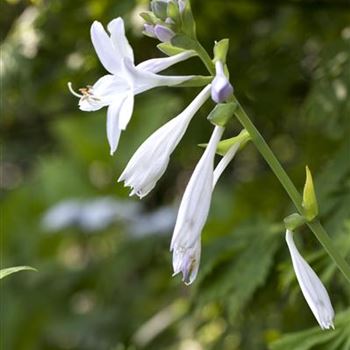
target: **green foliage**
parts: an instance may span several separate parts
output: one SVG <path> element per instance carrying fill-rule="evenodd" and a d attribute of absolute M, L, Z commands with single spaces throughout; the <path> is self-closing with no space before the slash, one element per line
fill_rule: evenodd
<path fill-rule="evenodd" d="M 274 342 L 270 347 L 271 350 L 282 350 L 286 349 L 301 350 L 324 349 L 335 350 L 341 350 L 346 349 L 349 344 L 350 330 L 350 311 L 346 311 L 338 315 L 334 330 L 323 332 L 317 327 L 315 327 L 309 330 L 293 334 L 287 334 L 277 341 Z"/>
<path fill-rule="evenodd" d="M 27 266 L 16 266 L 18 267 L 13 267 L 0 269 L 0 279 L 6 278 L 5 277 L 18 272 L 23 271 L 29 270 L 33 271 L 37 271 L 37 270 L 31 267 Z"/>
<path fill-rule="evenodd" d="M 202 303 L 206 303 L 214 301 L 222 301 L 229 314 L 232 319 L 244 308 L 245 304 L 250 301 L 258 287 L 263 285 L 269 273 L 273 260 L 279 242 L 276 238 L 276 228 L 263 222 L 259 222 L 254 224 L 246 226 L 238 227 L 233 234 L 227 235 L 210 246 L 204 254 L 202 270 L 198 287 L 198 298 Z M 280 229 L 278 226 L 277 234 Z M 259 264 L 255 264 L 258 260 Z"/>
<path fill-rule="evenodd" d="M 144 1 L 111 0 L 58 0 L 25 2 L 7 0 L 1 4 L 2 62 L 1 136 L 3 145 L 1 172 L 1 262 L 3 266 L 15 266 L 25 262 L 38 268 L 38 274 L 20 274 L 1 283 L 1 346 L 7 350 L 129 350 L 133 349 L 172 350 L 196 348 L 210 350 L 264 350 L 270 346 L 273 350 L 320 349 L 341 350 L 349 348 L 349 286 L 311 233 L 305 227 L 299 230 L 297 246 L 327 286 L 336 312 L 335 331 L 321 332 L 300 292 L 284 240 L 283 218 L 295 211 L 280 185 L 250 143 L 240 151 L 216 187 L 208 222 L 203 233 L 202 261 L 197 281 L 190 287 L 184 287 L 178 277 L 171 278 L 171 259 L 168 251 L 171 228 L 157 234 L 137 235 L 134 223 L 145 226 L 144 216 L 167 204 L 176 210 L 187 181 L 202 152 L 196 145 L 208 140 L 212 127 L 206 118 L 213 106 L 209 101 L 198 113 L 171 159 L 168 170 L 151 195 L 140 203 L 130 199 L 137 208 L 131 219 L 116 220 L 96 230 L 89 230 L 77 221 L 54 232 L 41 224 L 46 211 L 59 203 L 72 200 L 89 203 L 104 196 L 123 202 L 123 210 L 129 203 L 128 193 L 116 180 L 133 153 L 148 135 L 177 114 L 194 98 L 198 88 L 159 88 L 136 97 L 134 114 L 127 131 L 123 132 L 117 154 L 110 158 L 105 133 L 105 110 L 89 113 L 78 111 L 76 98 L 66 88 L 68 80 L 77 88 L 93 83 L 105 73 L 94 52 L 89 37 L 89 28 L 94 19 L 106 25 L 113 17 L 124 16 L 127 34 L 134 49 L 137 62 L 162 55 L 156 40 L 141 37 L 142 26 L 137 13 L 148 10 Z M 309 164 L 313 172 L 321 219 L 342 255 L 350 260 L 350 191 L 349 132 L 350 98 L 349 6 L 337 1 L 282 1 L 269 3 L 254 1 L 206 1 L 192 0 L 191 4 L 197 25 L 197 35 L 210 53 L 215 40 L 230 39 L 227 63 L 236 94 L 299 188 L 304 185 L 304 165 Z M 197 56 L 170 69 L 165 74 L 207 74 Z M 228 124 L 226 139 L 241 132 L 236 120 Z M 176 45 L 197 50 L 193 42 L 175 37 Z M 195 34 L 191 13 L 187 12 L 187 32 Z M 160 44 L 162 52 L 175 54 L 174 46 Z"/>

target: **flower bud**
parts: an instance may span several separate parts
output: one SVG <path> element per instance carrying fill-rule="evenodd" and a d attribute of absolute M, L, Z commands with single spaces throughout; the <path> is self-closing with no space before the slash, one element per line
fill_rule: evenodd
<path fill-rule="evenodd" d="M 155 26 L 146 23 L 145 25 L 144 23 L 144 29 L 143 33 L 148 36 L 154 38 L 156 38 L 154 27 Z"/>
<path fill-rule="evenodd" d="M 151 9 L 154 14 L 155 15 L 159 18 L 163 20 L 167 17 L 167 10 L 168 0 L 155 0 L 151 1 Z"/>
<path fill-rule="evenodd" d="M 217 61 L 215 64 L 216 71 L 216 75 L 212 83 L 211 98 L 217 103 L 221 103 L 226 101 L 233 93 L 233 88 L 225 74 L 224 71 L 223 63 L 221 61 Z"/>
<path fill-rule="evenodd" d="M 167 27 L 166 26 L 157 24 L 154 28 L 154 32 L 157 38 L 162 42 L 170 42 L 170 41 L 175 35 L 175 34 L 172 30 Z"/>
<path fill-rule="evenodd" d="M 178 6 L 181 13 L 183 13 L 185 9 L 186 5 L 186 4 L 185 0 L 178 0 Z"/>

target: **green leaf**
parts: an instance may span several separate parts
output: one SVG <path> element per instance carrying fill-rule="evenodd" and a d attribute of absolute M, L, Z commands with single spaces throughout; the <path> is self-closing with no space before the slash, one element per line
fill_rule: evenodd
<path fill-rule="evenodd" d="M 293 213 L 284 219 L 284 221 L 286 228 L 292 231 L 306 223 L 306 219 L 302 216 L 297 213 Z"/>
<path fill-rule="evenodd" d="M 210 113 L 207 118 L 212 124 L 225 127 L 227 123 L 234 115 L 234 113 L 237 107 L 237 105 L 234 101 L 229 103 L 218 103 Z"/>
<path fill-rule="evenodd" d="M 298 332 L 284 335 L 279 339 L 273 342 L 269 346 L 270 350 L 313 350 L 311 349 L 343 350 L 347 349 L 346 344 L 350 334 L 350 309 L 336 316 L 335 330 L 321 330 L 319 325 L 305 331 Z"/>
<path fill-rule="evenodd" d="M 196 39 L 196 24 L 194 19 L 193 16 L 191 8 L 190 1 L 186 1 L 185 3 L 185 7 L 182 13 L 181 12 L 182 25 L 182 29 L 185 34 L 194 39 Z"/>
<path fill-rule="evenodd" d="M 250 139 L 250 136 L 248 132 L 244 129 L 237 136 L 224 140 L 220 141 L 217 148 L 216 153 L 222 156 L 224 156 L 233 145 L 239 142 L 240 144 L 240 148 L 241 150 Z M 200 147 L 204 147 L 204 148 L 208 145 L 206 144 L 199 144 Z"/>
<path fill-rule="evenodd" d="M 169 1 L 168 3 L 167 10 L 167 17 L 172 19 L 175 23 L 177 23 L 181 22 L 181 19 L 178 5 L 173 1 Z"/>
<path fill-rule="evenodd" d="M 161 43 L 157 45 L 157 48 L 162 52 L 169 56 L 172 56 L 178 54 L 187 50 L 188 49 L 185 49 L 171 45 L 170 43 Z"/>
<path fill-rule="evenodd" d="M 18 267 L 13 267 L 1 269 L 0 272 L 0 279 L 1 279 L 9 275 L 16 273 L 20 271 L 30 270 L 33 271 L 38 271 L 34 268 L 29 266 L 16 266 Z"/>
<path fill-rule="evenodd" d="M 176 47 L 188 50 L 193 50 L 197 51 L 198 45 L 198 43 L 193 39 L 186 35 L 180 34 L 176 35 L 171 39 L 171 44 Z"/>
<path fill-rule="evenodd" d="M 139 14 L 145 21 L 147 23 L 153 25 L 160 23 L 162 22 L 150 11 L 146 11 Z"/>
<path fill-rule="evenodd" d="M 218 42 L 215 43 L 214 50 L 214 61 L 218 60 L 222 62 L 222 63 L 226 63 L 226 59 L 229 47 L 229 39 L 223 39 Z"/>
<path fill-rule="evenodd" d="M 198 296 L 200 302 L 205 303 L 217 300 L 222 300 L 226 305 L 229 311 L 230 317 L 233 319 L 242 308 L 249 302 L 257 288 L 265 282 L 273 262 L 274 255 L 279 245 L 279 237 L 277 236 L 275 227 L 264 222 L 259 222 L 236 228 L 234 234 L 218 239 L 226 242 L 221 250 L 215 249 L 216 242 L 204 248 L 203 258 L 202 271 L 199 275 L 198 282 L 200 292 Z M 208 256 L 213 248 L 218 253 L 209 257 Z M 210 269 L 206 268 L 209 263 Z"/>
<path fill-rule="evenodd" d="M 314 219 L 318 214 L 318 205 L 315 192 L 314 187 L 312 176 L 308 166 L 306 166 L 306 179 L 304 187 L 303 196 L 303 200 L 302 205 L 304 209 L 304 215 L 306 219 L 310 221 Z"/>

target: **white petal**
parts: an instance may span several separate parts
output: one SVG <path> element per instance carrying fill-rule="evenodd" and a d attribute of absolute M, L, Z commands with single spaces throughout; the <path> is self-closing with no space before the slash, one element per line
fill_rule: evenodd
<path fill-rule="evenodd" d="M 92 86 L 91 91 L 93 95 L 109 103 L 113 101 L 116 97 L 125 94 L 125 92 L 129 87 L 126 81 L 114 75 L 106 75 L 102 77 Z"/>
<path fill-rule="evenodd" d="M 87 112 L 96 111 L 108 105 L 107 103 L 101 103 L 101 101 L 92 99 L 93 98 L 88 98 L 84 96 L 79 101 L 79 109 Z"/>
<path fill-rule="evenodd" d="M 193 51 L 189 50 L 180 53 L 173 56 L 163 58 L 151 59 L 143 62 L 136 66 L 137 69 L 142 70 L 149 71 L 147 72 L 157 73 L 168 68 L 173 65 L 196 55 L 197 54 Z"/>
<path fill-rule="evenodd" d="M 116 150 L 118 146 L 121 130 L 119 127 L 119 114 L 121 106 L 121 102 L 116 102 L 111 104 L 108 108 L 107 113 L 107 137 L 110 147 L 110 154 L 113 155 L 113 154 Z"/>
<path fill-rule="evenodd" d="M 193 78 L 193 76 L 165 76 L 159 75 L 149 72 L 142 70 L 137 69 L 129 60 L 124 60 L 125 69 L 130 80 L 130 84 L 132 84 L 134 89 L 134 93 L 138 94 L 158 86 L 172 86 L 180 84 L 184 82 Z"/>
<path fill-rule="evenodd" d="M 219 162 L 214 171 L 213 184 L 213 188 L 214 188 L 218 180 L 230 162 L 231 162 L 240 146 L 240 142 L 238 142 L 232 146 L 231 147 Z"/>
<path fill-rule="evenodd" d="M 334 328 L 333 322 L 334 312 L 328 293 L 321 281 L 313 270 L 300 254 L 295 245 L 292 231 L 288 230 L 286 232 L 286 240 L 292 259 L 294 269 L 302 292 L 310 308 L 322 329 Z"/>
<path fill-rule="evenodd" d="M 114 47 L 110 38 L 104 29 L 101 23 L 95 20 L 91 27 L 90 33 L 92 42 L 96 52 L 102 64 L 108 72 L 116 74 L 121 71 L 121 58 L 116 51 Z"/>
<path fill-rule="evenodd" d="M 125 30 L 123 18 L 119 17 L 110 22 L 107 27 L 109 31 L 111 34 L 111 39 L 116 50 L 120 57 L 129 59 L 132 62 L 134 62 L 134 56 L 133 51 L 125 35 Z"/>
<path fill-rule="evenodd" d="M 224 128 L 216 126 L 207 147 L 196 167 L 187 186 L 181 202 L 171 243 L 171 251 L 176 246 L 186 248 L 194 245 L 200 235 L 206 221 L 209 211 L 212 192 L 214 158 L 216 151 L 217 145 L 223 133 Z"/>
<path fill-rule="evenodd" d="M 124 94 L 125 91 L 128 87 L 125 80 L 121 80 L 121 79 L 113 75 L 105 75 L 98 80 L 92 87 L 88 88 L 88 93 L 82 96 L 79 102 L 79 108 L 84 111 L 95 111 L 110 104 Z"/>
<path fill-rule="evenodd" d="M 119 127 L 121 130 L 125 130 L 131 118 L 133 112 L 134 102 L 134 95 L 132 91 L 128 93 L 121 106 L 120 113 L 119 123 Z"/>

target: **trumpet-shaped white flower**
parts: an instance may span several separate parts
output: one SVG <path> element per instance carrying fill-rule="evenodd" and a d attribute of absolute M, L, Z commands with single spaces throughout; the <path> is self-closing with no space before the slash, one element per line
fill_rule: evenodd
<path fill-rule="evenodd" d="M 125 186 L 129 186 L 133 189 L 130 195 L 136 194 L 141 198 L 147 195 L 155 186 L 157 182 L 164 173 L 167 167 L 171 155 L 183 136 L 192 118 L 198 110 L 210 96 L 210 85 L 207 85 L 198 95 L 184 111 L 176 117 L 165 124 L 151 135 L 138 149 L 132 157 L 118 181 L 125 181 Z"/>
<path fill-rule="evenodd" d="M 211 94 L 213 100 L 217 103 L 221 103 L 226 101 L 233 92 L 233 88 L 225 74 L 223 64 L 219 59 L 215 64 L 216 71 L 216 75 L 212 83 L 212 87 Z"/>
<path fill-rule="evenodd" d="M 182 272 L 184 277 L 188 274 L 188 269 L 184 269 L 179 270 L 179 266 L 185 267 L 188 266 L 188 257 L 193 255 L 193 252 L 198 252 L 198 245 L 200 245 L 200 235 L 207 218 L 211 202 L 214 164 L 214 159 L 217 147 L 223 133 L 224 127 L 216 126 L 205 151 L 195 169 L 187 186 L 181 202 L 173 235 L 170 250 L 173 251 L 173 262 L 175 274 Z M 199 259 L 196 259 L 191 270 L 198 271 Z M 181 257 L 187 261 L 180 264 Z M 192 273 L 192 282 L 196 274 Z"/>
<path fill-rule="evenodd" d="M 333 322 L 334 312 L 328 293 L 321 281 L 313 270 L 300 254 L 295 245 L 293 238 L 293 232 L 287 229 L 286 234 L 286 241 L 289 249 L 297 279 L 303 294 L 310 308 L 319 324 L 322 329 L 334 328 Z"/>
<path fill-rule="evenodd" d="M 231 162 L 240 146 L 241 142 L 237 142 L 228 150 L 216 167 L 215 170 L 207 173 L 208 180 L 197 183 L 198 187 L 192 191 L 202 191 L 206 195 L 206 199 L 198 198 L 198 192 L 193 192 L 194 198 L 193 203 L 187 203 L 183 204 L 184 200 L 183 198 L 180 208 L 183 206 L 182 218 L 188 211 L 189 215 L 186 219 L 180 218 L 182 221 L 179 220 L 180 210 L 178 216 L 177 225 L 181 222 L 182 227 L 178 226 L 178 230 L 174 232 L 171 247 L 173 254 L 173 264 L 174 276 L 182 271 L 183 277 L 183 281 L 188 285 L 194 281 L 197 275 L 200 263 L 201 245 L 201 231 L 205 223 L 208 213 L 211 197 L 211 193 L 215 186 L 219 178 L 230 162 Z M 214 134 L 211 141 L 213 149 L 209 153 L 207 164 L 210 169 L 210 159 L 214 157 L 217 145 L 216 140 L 213 141 Z M 199 221 L 196 225 L 197 217 L 189 210 L 187 206 L 194 209 L 198 208 Z M 205 206 L 201 211 L 201 205 Z M 194 178 L 195 172 L 190 179 Z M 210 188 L 210 177 L 212 180 Z M 218 133 L 222 132 L 219 128 Z M 205 170 L 201 168 L 204 174 Z M 199 177 L 199 173 L 195 176 Z M 215 149 L 213 144 L 216 144 Z M 190 183 L 187 187 L 190 188 Z M 214 149 L 214 156 L 212 153 Z"/>
<path fill-rule="evenodd" d="M 79 104 L 79 108 L 84 111 L 95 111 L 103 107 L 108 106 L 107 117 L 107 135 L 112 155 L 117 148 L 121 131 L 125 129 L 129 122 L 133 111 L 134 101 L 134 95 L 138 94 L 158 86 L 172 86 L 180 84 L 192 78 L 194 76 L 166 76 L 155 74 L 176 63 L 185 60 L 194 55 L 194 51 L 186 51 L 171 57 L 148 60 L 136 66 L 135 67 L 133 51 L 125 35 L 124 22 L 120 17 L 111 21 L 107 26 L 110 36 L 106 32 L 101 23 L 95 21 L 91 27 L 91 39 L 96 52 L 102 64 L 109 73 L 101 78 L 92 86 L 86 88 L 80 89 L 80 93 L 74 92 L 69 82 L 69 88 L 74 95 L 80 98 Z"/>

